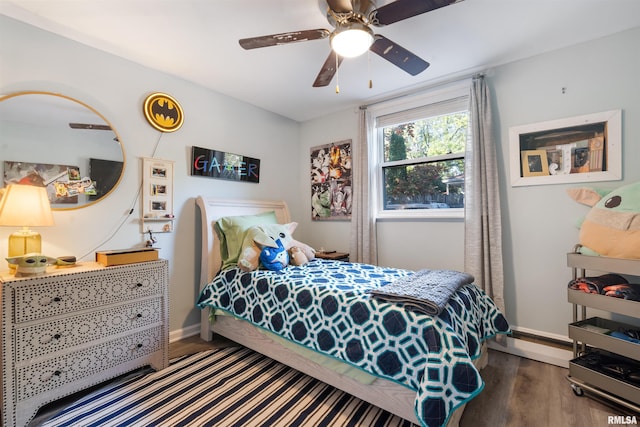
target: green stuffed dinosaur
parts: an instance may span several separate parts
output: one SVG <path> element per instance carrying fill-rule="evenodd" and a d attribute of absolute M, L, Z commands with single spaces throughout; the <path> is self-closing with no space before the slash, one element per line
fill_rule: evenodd
<path fill-rule="evenodd" d="M 585 187 L 569 189 L 568 193 L 575 201 L 592 207 L 580 226 L 579 242 L 582 246 L 580 252 L 587 255 L 597 255 L 616 258 L 625 258 L 640 259 L 640 182 L 630 184 L 620 187 L 612 191 L 606 191 Z"/>

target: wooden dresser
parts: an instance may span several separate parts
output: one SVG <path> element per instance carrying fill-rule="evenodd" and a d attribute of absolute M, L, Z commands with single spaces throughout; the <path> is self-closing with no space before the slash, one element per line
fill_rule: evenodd
<path fill-rule="evenodd" d="M 43 405 L 141 367 L 148 366 L 160 370 L 168 366 L 168 262 L 163 260 L 118 266 L 104 267 L 96 263 L 81 263 L 71 268 L 49 268 L 46 275 L 29 278 L 17 278 L 6 273 L 1 275 L 2 283 L 2 419 L 4 427 L 25 426 Z"/>

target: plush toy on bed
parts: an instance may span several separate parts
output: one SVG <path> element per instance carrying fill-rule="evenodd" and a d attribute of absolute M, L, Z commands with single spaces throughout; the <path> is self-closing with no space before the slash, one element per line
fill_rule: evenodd
<path fill-rule="evenodd" d="M 579 242 L 582 246 L 580 252 L 587 255 L 598 255 L 607 257 L 640 259 L 640 182 L 620 187 L 612 191 L 601 191 L 588 187 L 575 188 L 567 190 L 570 196 L 578 202 L 592 207 L 580 226 Z"/>
<path fill-rule="evenodd" d="M 289 256 L 289 261 L 291 265 L 300 266 L 305 264 L 310 261 L 301 248 L 297 246 L 293 246 L 288 250 Z"/>
<path fill-rule="evenodd" d="M 287 251 L 284 247 L 280 239 L 275 240 L 278 247 L 274 248 L 267 246 L 262 249 L 260 253 L 259 259 L 263 267 L 269 270 L 275 271 L 279 271 L 283 269 L 288 266 L 289 262 L 289 256 Z"/>
<path fill-rule="evenodd" d="M 279 239 L 286 253 L 293 247 L 298 247 L 303 253 L 308 261 L 315 258 L 315 251 L 312 247 L 294 239 L 292 235 L 298 224 L 295 221 L 287 224 L 269 224 L 254 226 L 248 229 L 244 238 L 240 255 L 238 262 L 238 267 L 244 271 L 252 271 L 258 268 L 260 261 L 260 255 L 264 248 L 268 247 L 275 249 L 279 247 L 277 241 Z"/>

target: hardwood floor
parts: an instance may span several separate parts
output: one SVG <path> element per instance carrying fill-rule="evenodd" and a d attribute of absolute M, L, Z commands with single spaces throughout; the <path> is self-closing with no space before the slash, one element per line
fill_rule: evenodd
<path fill-rule="evenodd" d="M 634 415 L 624 408 L 612 406 L 587 397 L 579 397 L 574 394 L 566 377 L 569 371 L 563 368 L 527 359 L 493 350 L 489 350 L 489 364 L 482 372 L 486 388 L 474 399 L 468 403 L 460 423 L 460 427 L 572 427 L 599 427 L 609 425 L 607 416 Z M 170 356 L 175 357 L 222 346 L 235 345 L 232 341 L 217 338 L 213 342 L 208 343 L 195 336 L 170 344 Z"/>
<path fill-rule="evenodd" d="M 633 415 L 623 407 L 612 407 L 585 396 L 579 397 L 574 394 L 567 379 L 568 369 L 496 351 L 490 350 L 488 366 L 481 372 L 486 385 L 484 391 L 468 404 L 460 424 L 461 427 L 478 426 L 538 427 L 543 426 L 584 427 L 589 426 L 598 427 L 609 425 L 607 416 L 618 415 Z"/>
<path fill-rule="evenodd" d="M 222 348 L 238 344 L 223 337 L 216 336 L 213 341 L 209 342 L 203 340 L 197 335 L 195 336 L 188 337 L 181 340 L 170 343 L 169 348 L 169 360 L 184 355 L 191 354 L 216 348 Z"/>

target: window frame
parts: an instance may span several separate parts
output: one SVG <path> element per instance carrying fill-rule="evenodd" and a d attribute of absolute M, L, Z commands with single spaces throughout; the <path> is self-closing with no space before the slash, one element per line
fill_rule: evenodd
<path fill-rule="evenodd" d="M 380 117 L 406 112 L 411 116 L 411 110 L 420 111 L 432 105 L 460 98 L 466 98 L 466 102 L 469 103 L 471 79 L 449 84 L 414 95 L 407 95 L 370 107 L 371 117 L 371 123 L 370 134 L 372 139 L 371 144 L 372 165 L 370 171 L 373 175 L 370 189 L 373 203 L 371 207 L 377 219 L 408 219 L 412 218 L 431 219 L 464 219 L 464 208 L 387 210 L 384 209 L 384 167 L 414 164 L 424 164 L 460 158 L 460 153 L 455 153 L 444 155 L 414 159 L 407 159 L 388 162 L 384 162 L 384 144 L 383 127 L 378 127 L 378 122 Z M 416 120 L 426 117 L 420 115 Z M 467 156 L 464 152 L 462 158 Z"/>

